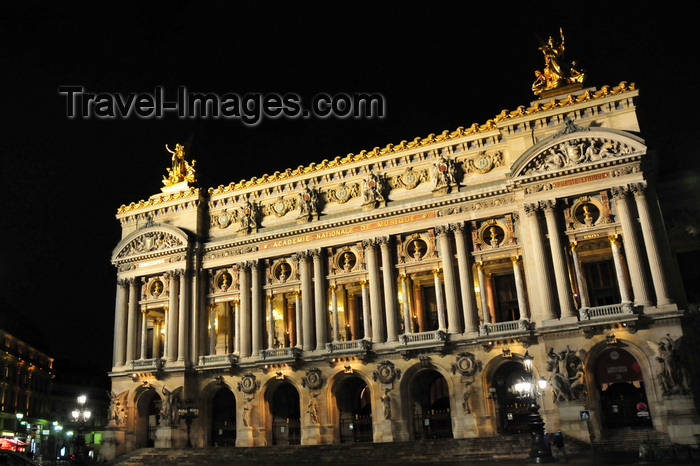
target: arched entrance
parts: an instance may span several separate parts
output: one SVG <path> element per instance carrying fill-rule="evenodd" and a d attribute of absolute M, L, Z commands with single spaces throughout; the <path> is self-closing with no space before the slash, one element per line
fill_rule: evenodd
<path fill-rule="evenodd" d="M 595 366 L 595 381 L 599 396 L 601 409 L 601 420 L 603 428 L 637 428 L 652 427 L 651 416 L 648 405 L 642 372 L 639 364 L 635 357 L 626 350 L 616 347 L 605 349 L 598 357 Z"/>
<path fill-rule="evenodd" d="M 366 382 L 358 376 L 350 376 L 340 382 L 336 390 L 336 401 L 339 414 L 339 430 L 340 434 L 339 439 L 340 443 L 363 442 L 373 442 L 372 415 L 372 411 L 370 390 Z"/>
<path fill-rule="evenodd" d="M 437 371 L 432 369 L 427 369 L 417 373 L 411 383 L 410 392 L 414 415 L 414 439 L 453 438 L 450 408 L 450 396 L 446 379 Z"/>
<path fill-rule="evenodd" d="M 136 406 L 136 415 L 134 423 L 135 448 L 152 447 L 155 445 L 155 432 L 160 420 L 160 412 L 162 401 L 154 388 L 150 388 L 138 395 Z"/>
<path fill-rule="evenodd" d="M 300 415 L 300 400 L 298 390 L 291 384 L 286 382 L 282 382 L 271 388 L 270 395 L 268 403 L 272 420 L 272 445 L 287 445 L 300 444 L 301 440 Z"/>
<path fill-rule="evenodd" d="M 214 395 L 211 404 L 211 431 L 210 446 L 235 446 L 236 442 L 236 401 L 232 391 L 225 387 L 221 387 Z"/>
<path fill-rule="evenodd" d="M 515 361 L 507 361 L 499 366 L 493 376 L 489 390 L 489 396 L 494 400 L 495 406 L 495 416 L 497 420 L 497 432 L 503 435 L 529 432 L 528 419 L 529 410 L 528 405 L 517 397 L 510 389 L 521 379 L 525 379 L 528 376 L 523 365 L 519 362 Z"/>

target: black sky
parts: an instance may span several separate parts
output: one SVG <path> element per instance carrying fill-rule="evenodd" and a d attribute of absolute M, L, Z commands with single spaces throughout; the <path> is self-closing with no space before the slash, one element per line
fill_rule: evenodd
<path fill-rule="evenodd" d="M 534 70 L 543 67 L 537 41 L 565 29 L 568 55 L 589 72 L 589 86 L 616 85 L 621 81 L 635 82 L 641 93 L 639 108 L 643 137 L 661 153 L 660 168 L 667 171 L 696 169 L 699 157 L 677 141 L 690 137 L 697 126 L 698 90 L 692 64 L 698 48 L 690 2 L 564 2 L 534 7 L 532 2 L 478 2 L 441 3 L 437 2 L 339 2 L 231 2 L 220 6 L 191 2 L 143 6 L 138 3 L 32 4 L 4 5 L 0 11 L 3 68 L 1 169 L 5 196 L 1 227 L 5 255 L 0 263 L 0 327 L 21 328 L 21 337 L 59 360 L 86 362 L 108 371 L 110 365 L 116 272 L 108 260 L 121 235 L 115 216 L 117 207 L 158 193 L 170 158 L 163 145 L 192 141 L 188 158 L 196 157 L 202 186 L 211 187 L 354 152 L 487 121 L 502 110 L 530 104 Z M 176 119 L 67 119 L 65 98 L 57 92 L 60 85 L 79 85 L 96 92 L 150 92 L 158 85 L 173 93 L 179 85 L 194 91 L 222 93 L 296 93 L 307 99 L 320 92 L 377 92 L 384 95 L 388 113 L 384 120 L 266 120 L 252 129 L 235 120 Z"/>

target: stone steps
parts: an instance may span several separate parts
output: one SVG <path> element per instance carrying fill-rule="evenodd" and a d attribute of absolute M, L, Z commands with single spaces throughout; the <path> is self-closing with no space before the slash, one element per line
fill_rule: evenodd
<path fill-rule="evenodd" d="M 602 437 L 594 440 L 593 445 L 596 450 L 603 451 L 638 451 L 640 444 L 650 441 L 661 447 L 666 447 L 672 444 L 667 434 L 650 429 L 616 429 L 604 431 Z"/>
<path fill-rule="evenodd" d="M 347 465 L 363 465 L 369 462 L 389 464 L 408 463 L 447 463 L 472 462 L 515 459 L 523 459 L 527 457 L 530 441 L 530 435 L 518 435 L 502 437 L 463 439 L 427 440 L 408 442 L 317 445 L 268 446 L 264 447 L 221 447 L 178 449 L 158 449 L 150 448 L 137 450 L 108 463 L 115 466 L 158 465 L 176 464 L 181 465 L 197 465 L 274 464 L 320 464 L 341 463 Z"/>

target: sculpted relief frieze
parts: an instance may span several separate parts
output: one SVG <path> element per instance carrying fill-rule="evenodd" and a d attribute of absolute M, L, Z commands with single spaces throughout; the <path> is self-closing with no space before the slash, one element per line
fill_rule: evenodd
<path fill-rule="evenodd" d="M 153 231 L 137 236 L 122 249 L 117 256 L 118 259 L 159 251 L 165 251 L 179 247 L 184 246 L 183 241 L 172 234 L 161 231 Z"/>
<path fill-rule="evenodd" d="M 525 175 L 531 175 L 547 173 L 579 165 L 601 161 L 634 153 L 634 148 L 627 144 L 607 138 L 598 137 L 596 138 L 577 138 L 568 140 L 552 146 L 546 149 L 527 164 L 521 172 Z"/>

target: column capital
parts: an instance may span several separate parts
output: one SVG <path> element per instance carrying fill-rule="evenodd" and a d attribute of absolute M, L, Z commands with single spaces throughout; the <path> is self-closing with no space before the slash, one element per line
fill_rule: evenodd
<path fill-rule="evenodd" d="M 643 183 L 634 183 L 629 185 L 629 189 L 632 194 L 636 197 L 644 197 L 647 186 Z"/>
<path fill-rule="evenodd" d="M 362 288 L 367 288 L 369 284 L 369 281 L 365 279 L 360 281 L 360 284 Z"/>
<path fill-rule="evenodd" d="M 331 293 L 336 293 L 337 289 L 337 286 L 334 284 L 330 284 L 328 288 L 329 288 L 329 291 L 333 292 Z"/>
<path fill-rule="evenodd" d="M 549 199 L 547 200 L 543 200 L 539 202 L 539 207 L 546 213 L 553 212 L 556 207 L 557 203 L 557 199 Z"/>
<path fill-rule="evenodd" d="M 120 279 L 117 279 L 117 285 L 124 288 L 127 287 L 130 283 L 129 279 L 122 278 L 118 278 Z"/>
<path fill-rule="evenodd" d="M 611 244 L 619 244 L 619 236 L 616 234 L 612 235 L 609 235 L 608 238 Z"/>
<path fill-rule="evenodd" d="M 439 225 L 434 227 L 434 230 L 438 238 L 448 234 L 455 229 L 453 225 L 447 224 L 449 225 Z"/>
<path fill-rule="evenodd" d="M 441 271 L 439 267 L 436 267 L 432 269 L 432 273 L 434 277 L 438 277 L 439 276 Z"/>
<path fill-rule="evenodd" d="M 513 266 L 517 266 L 520 262 L 520 256 L 518 255 L 513 255 L 515 256 L 511 256 L 510 259 L 513 265 Z"/>
<path fill-rule="evenodd" d="M 451 230 L 453 231 L 456 236 L 462 236 L 467 228 L 464 222 L 456 222 L 458 223 L 453 223 L 449 225 Z"/>
<path fill-rule="evenodd" d="M 539 203 L 527 203 L 523 205 L 523 208 L 526 214 L 527 215 L 531 217 L 535 216 L 537 213 L 537 211 L 541 209 Z"/>
<path fill-rule="evenodd" d="M 406 282 L 408 278 L 406 274 L 405 273 L 401 273 L 398 277 L 398 280 L 401 282 Z"/>
<path fill-rule="evenodd" d="M 478 270 L 483 270 L 484 265 L 483 261 L 477 261 L 476 260 L 475 265 Z"/>
<path fill-rule="evenodd" d="M 141 308 L 140 312 L 141 312 L 142 315 L 146 316 L 148 312 L 148 309 L 146 308 Z"/>
<path fill-rule="evenodd" d="M 377 238 L 368 238 L 370 239 L 366 239 L 362 240 L 362 244 L 364 248 L 372 248 L 378 244 L 379 244 L 379 242 Z"/>
<path fill-rule="evenodd" d="M 266 301 L 269 303 L 273 302 L 274 298 L 274 295 L 272 294 L 267 294 L 266 297 Z"/>
<path fill-rule="evenodd" d="M 302 291 L 300 290 L 293 290 L 292 293 L 293 294 L 295 298 L 300 298 L 302 294 Z"/>
<path fill-rule="evenodd" d="M 629 186 L 616 186 L 610 188 L 612 195 L 615 200 L 626 198 L 630 191 Z"/>
<path fill-rule="evenodd" d="M 576 251 L 578 247 L 578 243 L 577 241 L 573 241 L 569 244 L 571 252 L 576 252 Z"/>

